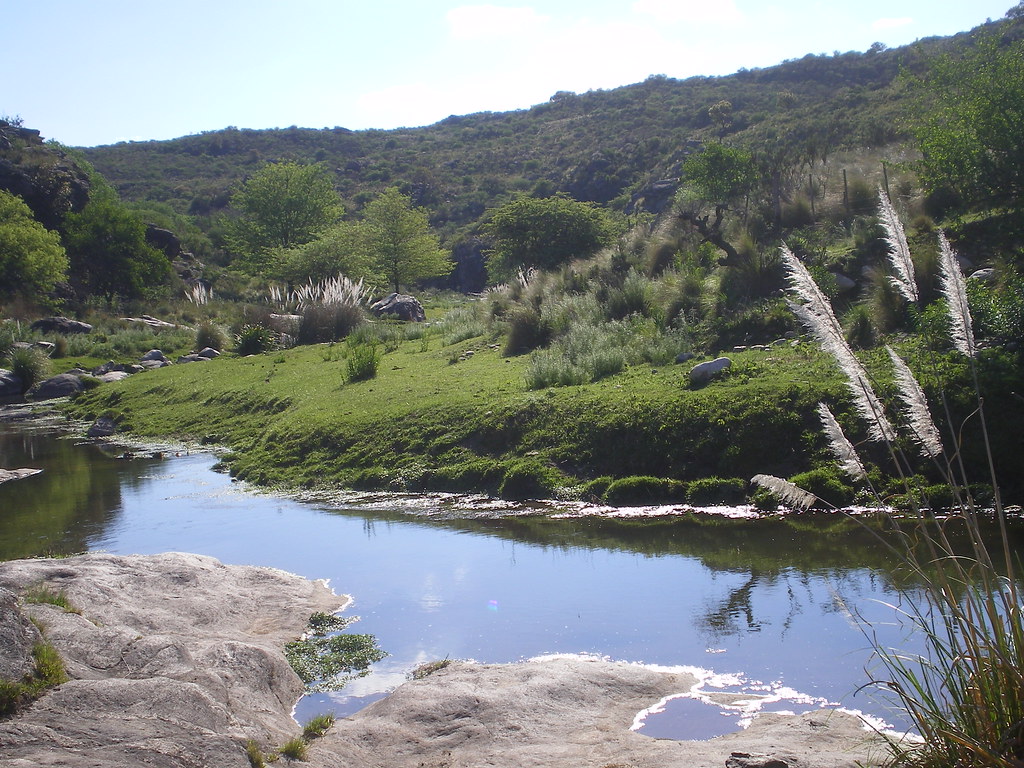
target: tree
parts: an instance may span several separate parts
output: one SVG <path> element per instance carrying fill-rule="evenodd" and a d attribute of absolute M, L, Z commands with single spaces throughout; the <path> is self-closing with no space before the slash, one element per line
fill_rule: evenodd
<path fill-rule="evenodd" d="M 739 261 L 739 256 L 735 248 L 725 238 L 723 228 L 725 215 L 730 207 L 750 193 L 757 181 L 757 170 L 753 159 L 747 152 L 717 143 L 709 143 L 702 151 L 687 158 L 683 165 L 684 186 L 677 196 L 680 217 L 691 224 L 706 241 L 716 246 L 726 254 L 723 265 L 736 265 Z M 708 206 L 714 208 L 714 213 L 707 211 Z"/>
<path fill-rule="evenodd" d="M 309 165 L 292 162 L 268 163 L 246 181 L 231 199 L 231 205 L 241 213 L 230 225 L 227 239 L 230 248 L 241 255 L 243 264 L 252 272 L 261 273 L 269 270 L 274 252 L 288 249 L 308 243 L 329 227 L 341 213 L 341 202 L 328 172 L 323 165 Z"/>
<path fill-rule="evenodd" d="M 371 282 L 376 277 L 373 264 L 362 237 L 362 229 L 358 224 L 350 222 L 339 222 L 328 229 L 319 238 L 281 253 L 273 270 L 276 276 L 292 283 L 318 282 L 342 274 L 354 280 L 362 279 Z"/>
<path fill-rule="evenodd" d="M 451 258 L 440 249 L 438 237 L 431 231 L 427 213 L 424 209 L 414 207 L 409 197 L 393 187 L 386 190 L 366 206 L 360 226 L 361 242 L 370 261 L 397 293 L 403 284 L 407 285 L 425 279 L 447 275 L 451 269 Z"/>
<path fill-rule="evenodd" d="M 92 200 L 81 212 L 70 214 L 66 217 L 64 239 L 70 258 L 72 280 L 88 292 L 102 296 L 111 304 L 116 296 L 129 299 L 141 297 L 147 290 L 163 284 L 171 273 L 170 265 L 165 255 L 148 244 L 145 237 L 145 224 L 119 203 L 105 196 Z"/>
<path fill-rule="evenodd" d="M 1024 40 L 1005 41 L 992 34 L 982 38 L 962 57 L 956 58 L 947 54 L 934 59 L 918 84 L 924 99 L 915 133 L 922 153 L 922 178 L 927 188 L 934 190 L 951 187 L 964 199 L 980 205 L 1006 204 L 1019 209 L 1024 203 Z"/>
<path fill-rule="evenodd" d="M 520 197 L 495 210 L 486 228 L 495 241 L 490 268 L 499 273 L 508 273 L 517 268 L 553 269 L 573 259 L 589 257 L 614 241 L 615 229 L 605 210 L 591 203 L 580 202 L 562 195 L 545 198 Z"/>
<path fill-rule="evenodd" d="M 0 295 L 20 294 L 32 298 L 38 297 L 52 290 L 58 282 L 67 278 L 68 260 L 58 234 L 46 229 L 33 216 L 27 204 L 21 198 L 0 189 Z"/>

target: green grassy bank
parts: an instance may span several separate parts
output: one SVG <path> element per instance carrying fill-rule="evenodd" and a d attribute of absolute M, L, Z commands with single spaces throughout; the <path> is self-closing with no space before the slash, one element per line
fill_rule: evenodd
<path fill-rule="evenodd" d="M 736 353 L 728 375 L 696 390 L 688 382 L 690 364 L 661 367 L 637 366 L 592 384 L 529 392 L 525 383 L 526 357 L 506 357 L 481 338 L 433 350 L 430 338 L 399 343 L 381 357 L 376 378 L 354 383 L 346 381 L 347 344 L 317 345 L 246 357 L 224 356 L 211 362 L 174 366 L 141 374 L 86 392 L 69 407 L 75 416 L 90 419 L 108 412 L 117 418 L 121 429 L 145 437 L 179 437 L 230 448 L 224 462 L 235 476 L 261 484 L 301 488 L 334 487 L 479 491 L 511 497 L 602 495 L 613 478 L 648 476 L 672 482 L 639 493 L 685 501 L 688 482 L 710 477 L 747 478 L 759 471 L 789 476 L 809 467 L 824 450 L 813 408 L 820 399 L 842 400 L 843 388 L 828 361 L 808 345 Z"/>

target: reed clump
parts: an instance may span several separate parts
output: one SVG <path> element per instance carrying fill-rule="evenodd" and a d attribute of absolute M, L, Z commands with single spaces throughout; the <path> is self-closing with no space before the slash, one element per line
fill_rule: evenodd
<path fill-rule="evenodd" d="M 993 509 L 980 509 L 960 459 L 965 425 L 948 425 L 952 436 L 944 439 L 933 416 L 933 408 L 908 365 L 890 348 L 898 405 L 890 410 L 876 394 L 872 380 L 847 343 L 828 302 L 800 261 L 784 246 L 781 253 L 787 269 L 795 313 L 842 370 L 859 416 L 866 422 L 869 441 L 878 444 L 906 485 L 906 499 L 921 498 L 912 480 L 914 463 L 922 459 L 931 463 L 951 493 L 951 509 L 941 517 L 923 505 L 914 506 L 905 517 L 892 512 L 889 520 L 893 535 L 883 539 L 923 587 L 902 592 L 898 614 L 924 638 L 924 651 L 915 654 L 874 644 L 881 673 L 872 675 L 871 684 L 894 698 L 895 705 L 910 718 L 923 741 L 890 740 L 893 763 L 928 768 L 941 766 L 1010 768 L 1024 764 L 1024 618 L 1017 573 L 1018 563 L 1007 532 L 1006 512 L 997 484 L 976 367 L 977 354 L 965 282 L 950 243 L 939 233 L 941 280 L 952 344 L 971 364 L 977 405 L 972 418 L 978 422 L 988 461 Z M 893 285 L 909 303 L 920 299 L 901 223 L 881 190 L 880 218 L 885 229 L 894 270 Z M 824 429 L 841 470 L 886 506 L 872 487 L 857 446 L 848 439 L 828 405 L 818 407 Z M 795 507 L 814 504 L 816 497 L 794 483 L 760 474 L 753 480 Z M 994 545 L 983 535 L 981 522 L 994 515 L 1000 535 Z M 953 547 L 963 537 L 968 544 Z"/>

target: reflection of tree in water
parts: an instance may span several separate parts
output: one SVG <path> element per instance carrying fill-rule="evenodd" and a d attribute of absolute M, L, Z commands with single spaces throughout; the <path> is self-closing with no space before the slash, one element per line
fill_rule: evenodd
<path fill-rule="evenodd" d="M 104 456 L 92 446 L 79 445 L 53 434 L 43 434 L 0 426 L 0 467 L 29 466 L 43 468 L 44 474 L 0 485 L 0 559 L 11 559 L 52 554 L 67 554 L 87 550 L 90 542 L 101 536 L 121 509 L 121 462 Z"/>

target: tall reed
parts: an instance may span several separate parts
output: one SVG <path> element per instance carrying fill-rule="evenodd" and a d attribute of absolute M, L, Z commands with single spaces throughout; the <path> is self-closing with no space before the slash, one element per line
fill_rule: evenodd
<path fill-rule="evenodd" d="M 902 590 L 898 612 L 924 639 L 924 651 L 914 654 L 876 644 L 874 649 L 884 674 L 872 676 L 872 684 L 894 696 L 896 704 L 909 716 L 924 743 L 893 739 L 890 746 L 894 763 L 932 768 L 940 766 L 1013 768 L 1024 765 L 1024 617 L 1004 509 L 995 478 L 975 360 L 977 353 L 963 276 L 947 239 L 940 235 L 942 281 L 954 346 L 971 364 L 978 406 L 975 414 L 981 424 L 995 500 L 992 513 L 979 510 L 971 496 L 959 453 L 960 431 L 955 432 L 953 450 L 946 450 L 924 393 L 909 367 L 889 349 L 901 405 L 895 414 L 917 449 L 954 490 L 955 507 L 943 516 L 915 507 L 906 518 L 891 514 L 893 535 L 884 539 L 922 588 Z M 912 472 L 912 457 L 905 453 L 884 407 L 863 367 L 837 331 L 831 308 L 798 259 L 784 247 L 782 251 L 794 297 L 793 310 L 842 369 L 860 415 L 866 420 L 871 437 L 887 446 L 894 471 L 906 479 Z M 908 301 L 916 301 L 915 280 L 900 223 L 883 194 L 880 215 L 886 227 L 897 274 L 894 280 Z M 857 454 L 825 404 L 819 409 L 832 449 L 844 470 L 863 482 L 866 476 Z M 753 480 L 795 506 L 807 506 L 805 492 L 783 479 L 760 475 Z M 996 551 L 991 551 L 982 524 L 987 514 L 994 515 L 1000 533 Z M 953 545 L 953 532 L 965 534 L 967 551 Z"/>

